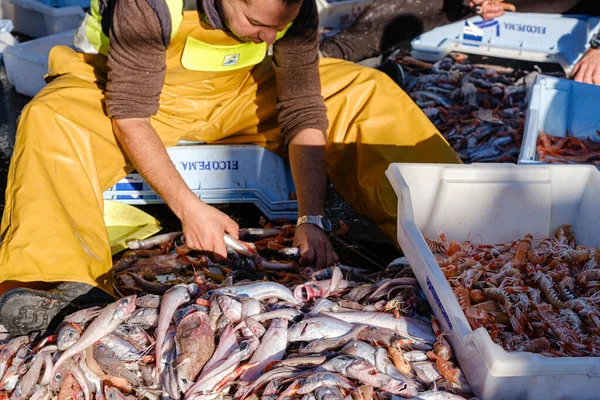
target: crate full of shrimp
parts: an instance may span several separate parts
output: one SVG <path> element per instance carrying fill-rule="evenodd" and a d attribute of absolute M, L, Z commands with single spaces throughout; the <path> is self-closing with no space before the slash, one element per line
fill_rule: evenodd
<path fill-rule="evenodd" d="M 386 173 L 398 196 L 398 241 L 452 345 L 458 361 L 476 396 L 483 399 L 596 399 L 600 384 L 600 315 L 598 309 L 600 286 L 600 207 L 600 171 L 590 165 L 547 165 L 481 164 L 457 165 L 393 163 Z"/>
<path fill-rule="evenodd" d="M 519 164 L 536 163 L 561 163 L 565 164 L 586 163 L 600 166 L 600 117 L 598 113 L 600 106 L 600 87 L 544 75 L 538 75 L 532 88 L 526 118 L 526 123 L 519 160 Z"/>
<path fill-rule="evenodd" d="M 295 198 L 295 188 L 288 163 L 281 157 L 257 145 L 211 145 L 188 142 L 182 142 L 178 145 L 166 149 L 176 168 L 189 188 L 201 199 L 210 204 L 241 203 L 253 204 L 270 219 L 284 218 L 297 219 L 297 202 Z M 128 175 L 102 194 L 105 200 L 113 200 L 129 204 L 160 204 L 165 202 L 137 172 Z"/>

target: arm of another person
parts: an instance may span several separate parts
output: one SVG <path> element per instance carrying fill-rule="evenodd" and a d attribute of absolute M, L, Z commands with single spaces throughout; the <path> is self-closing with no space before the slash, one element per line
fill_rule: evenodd
<path fill-rule="evenodd" d="M 291 169 L 297 192 L 298 206 L 298 215 L 325 215 L 324 200 L 327 180 L 325 158 L 325 147 L 328 124 L 325 104 L 321 95 L 317 31 L 318 27 L 318 14 L 314 0 L 305 0 L 298 16 L 286 35 L 274 44 L 273 65 L 277 82 L 279 122 L 285 143 L 288 147 Z M 326 234 L 315 225 L 303 224 L 297 228 L 293 244 L 301 249 L 301 264 L 324 268 L 338 263 L 338 258 Z"/>
<path fill-rule="evenodd" d="M 160 94 L 163 85 L 166 70 L 165 51 L 160 24 L 156 15 L 145 0 L 117 1 L 109 34 L 111 43 L 108 55 L 108 64 L 109 70 L 106 94 L 106 103 L 108 115 L 112 119 L 115 136 L 136 169 L 146 181 L 165 201 L 181 221 L 184 235 L 187 245 L 194 249 L 206 251 L 213 254 L 217 260 L 226 258 L 226 249 L 223 236 L 225 232 L 235 237 L 238 235 L 238 226 L 230 217 L 200 200 L 187 186 L 173 164 L 162 142 L 150 122 L 150 116 L 158 111 Z"/>
<path fill-rule="evenodd" d="M 490 20 L 502 16 L 505 12 L 504 8 L 498 4 L 494 4 L 489 0 L 471 0 L 469 3 L 469 7 L 473 9 L 477 7 L 482 7 L 482 11 L 481 16 L 484 20 Z"/>
<path fill-rule="evenodd" d="M 587 83 L 589 84 L 600 85 L 600 33 L 590 42 L 591 47 L 586 52 L 580 60 L 575 66 L 571 74 L 571 78 L 578 82 Z"/>

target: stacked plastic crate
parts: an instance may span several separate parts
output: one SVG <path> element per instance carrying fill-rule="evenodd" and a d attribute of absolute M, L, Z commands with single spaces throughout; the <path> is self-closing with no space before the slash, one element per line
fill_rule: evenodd
<path fill-rule="evenodd" d="M 48 69 L 48 54 L 51 48 L 57 45 L 72 46 L 74 31 L 84 17 L 84 8 L 89 8 L 89 0 L 3 0 L 3 14 L 13 22 L 14 32 L 33 39 L 4 48 L 4 62 L 9 82 L 14 85 L 17 92 L 32 97 L 45 85 L 44 77 Z"/>

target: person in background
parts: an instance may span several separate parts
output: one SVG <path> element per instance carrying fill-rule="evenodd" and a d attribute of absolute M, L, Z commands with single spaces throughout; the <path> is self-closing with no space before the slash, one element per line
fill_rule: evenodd
<path fill-rule="evenodd" d="M 474 10 L 478 7 L 482 8 L 481 9 L 481 16 L 486 20 L 490 20 L 499 17 L 505 13 L 505 9 L 502 5 L 502 0 L 498 1 L 484 0 L 473 0 L 469 2 L 469 7 Z"/>
<path fill-rule="evenodd" d="M 600 85 L 600 32 L 590 42 L 590 47 L 576 65 L 570 75 L 570 78 L 578 82 L 596 85 Z M 489 0 L 474 0 L 470 2 L 469 6 L 473 8 L 479 6 L 482 10 L 481 17 L 487 20 L 499 17 L 505 13 L 504 7 L 496 2 L 492 2 Z"/>
<path fill-rule="evenodd" d="M 418 2 L 409 2 L 405 0 L 375 0 L 349 27 L 322 39 L 320 49 L 322 56 L 344 59 L 348 61 L 359 62 L 380 56 L 382 61 L 397 49 L 409 50 L 411 40 L 422 33 L 443 25 L 474 16 L 478 7 L 481 7 L 482 17 L 487 20 L 499 17 L 505 13 L 504 7 L 498 2 L 493 3 L 488 0 L 422 0 Z M 600 2 L 596 0 L 510 0 L 508 4 L 514 5 L 518 12 L 524 12 L 600 16 Z M 589 50 L 585 55 L 575 69 L 572 75 L 576 81 L 597 84 L 600 80 L 598 73 L 600 64 L 598 51 Z M 395 79 L 395 68 L 389 68 L 389 71 L 382 70 Z M 596 39 L 591 45 L 595 50 L 600 40 Z"/>

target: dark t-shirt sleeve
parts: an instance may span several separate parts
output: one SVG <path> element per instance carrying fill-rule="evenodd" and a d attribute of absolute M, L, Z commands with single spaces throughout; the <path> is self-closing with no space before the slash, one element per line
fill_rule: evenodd
<path fill-rule="evenodd" d="M 273 66 L 277 83 L 278 102 L 277 106 L 279 111 L 278 120 L 286 145 L 303 129 L 312 128 L 320 130 L 326 135 L 328 127 L 328 122 L 325 105 L 321 92 L 321 86 L 319 70 L 318 37 L 318 14 L 315 0 L 304 0 L 299 15 L 284 37 L 276 42 L 273 47 Z"/>
<path fill-rule="evenodd" d="M 163 40 L 162 30 L 157 16 L 145 0 L 117 0 L 109 33 L 110 45 L 108 53 L 108 79 L 106 91 L 106 104 L 108 116 L 114 119 L 139 118 L 146 118 L 157 113 L 159 108 L 160 96 L 164 83 L 166 68 L 166 50 Z"/>

